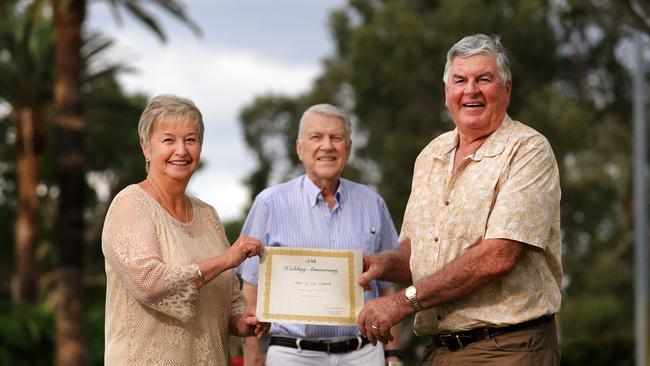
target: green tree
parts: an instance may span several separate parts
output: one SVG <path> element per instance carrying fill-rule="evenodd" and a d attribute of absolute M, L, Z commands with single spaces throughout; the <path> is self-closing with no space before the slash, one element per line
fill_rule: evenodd
<path fill-rule="evenodd" d="M 0 98 L 11 105 L 10 117 L 15 127 L 16 134 L 15 151 L 18 194 L 15 225 L 15 242 L 16 267 L 12 282 L 12 299 L 16 302 L 34 303 L 38 297 L 38 274 L 35 253 L 39 238 L 40 227 L 39 220 L 39 199 L 36 193 L 39 182 L 39 160 L 46 143 L 46 122 L 51 99 L 51 90 L 53 75 L 51 65 L 53 50 L 51 39 L 51 22 L 36 16 L 28 16 L 17 9 L 16 4 L 12 1 L 0 7 L 0 36 L 2 40 L 0 50 L 4 56 L 0 58 Z"/>
<path fill-rule="evenodd" d="M 84 277 L 85 291 L 90 293 L 92 309 L 87 310 L 88 326 L 87 332 L 93 336 L 90 340 L 89 355 L 92 364 L 101 364 L 103 359 L 103 260 L 99 244 L 103 219 L 107 204 L 117 188 L 144 177 L 144 170 L 141 163 L 137 132 L 137 119 L 147 100 L 144 96 L 126 97 L 115 79 L 116 73 L 126 71 L 122 65 L 107 63 L 102 54 L 113 43 L 96 34 L 87 33 L 82 50 L 83 68 L 82 85 L 85 93 L 87 117 L 89 124 L 86 145 L 89 152 L 88 176 L 94 190 L 85 197 L 84 212 L 89 223 L 83 239 L 94 248 L 87 257 L 92 264 L 86 272 L 90 276 Z M 40 105 L 46 110 L 51 109 L 52 69 L 52 52 L 34 52 L 43 49 L 52 49 L 51 31 L 25 32 L 26 24 L 45 28 L 51 23 L 46 16 L 34 24 L 30 23 L 34 18 L 15 14 L 0 24 L 4 42 L 0 44 L 0 70 L 1 99 L 11 106 L 9 118 L 16 115 L 16 111 Z M 49 306 L 11 306 L 0 302 L 0 308 L 7 309 L 7 319 L 11 319 L 0 336 L 0 364 L 51 364 L 54 347 L 54 331 L 49 326 L 50 319 Z M 47 192 L 36 198 L 36 189 L 32 187 L 31 192 L 37 201 L 34 225 L 43 228 L 43 236 L 36 241 L 39 249 L 39 263 L 30 263 L 43 269 L 38 283 L 47 290 L 43 293 L 45 305 L 52 303 L 48 284 L 56 268 L 50 244 L 55 230 L 52 222 L 55 212 L 52 208 L 56 190 L 53 167 L 54 155 L 51 149 L 42 148 L 34 167 L 38 175 L 39 192 Z M 12 221 L 6 217 L 13 217 L 13 210 L 20 211 L 18 202 L 22 199 L 10 183 L 14 181 L 20 186 L 19 160 L 14 162 L 14 155 L 20 155 L 22 150 L 16 148 L 8 154 L 7 147 L 21 145 L 20 122 L 10 123 L 7 118 L 0 121 L 0 189 L 0 214 L 3 223 Z M 46 147 L 47 136 L 51 135 L 51 114 L 45 114 L 39 135 L 45 140 L 40 143 Z M 3 256 L 3 268 L 13 267 L 11 252 Z M 45 94 L 38 99 L 23 92 L 37 90 Z M 13 237 L 11 231 L 2 227 L 3 239 Z M 27 335 L 19 340 L 11 336 L 12 332 Z M 36 358 L 30 352 L 30 348 L 41 350 Z M 49 321 L 34 321 L 29 313 Z M 36 65 L 48 65 L 42 73 Z M 35 248 L 31 248 L 33 259 Z"/>
<path fill-rule="evenodd" d="M 571 2 L 575 8 L 581 8 L 611 25 L 619 25 L 624 24 L 646 34 L 650 34 L 650 1 L 646 0 L 573 0 Z"/>
<path fill-rule="evenodd" d="M 563 314 L 568 321 L 563 325 L 564 345 L 573 352 L 566 354 L 566 360 L 575 364 L 631 364 L 633 360 L 633 300 L 632 296 L 633 240 L 633 221 L 631 179 L 631 75 L 621 63 L 626 57 L 620 47 L 631 40 L 630 28 L 625 25 L 625 16 L 607 18 L 587 4 L 579 2 L 561 12 L 559 18 L 564 32 L 559 34 L 572 58 L 562 66 L 563 78 L 571 81 L 571 93 L 580 104 L 591 105 L 590 123 L 582 129 L 587 140 L 583 149 L 570 151 L 565 157 L 563 192 L 566 201 L 562 208 L 563 229 L 566 245 L 565 263 L 567 283 Z M 597 352 L 601 357 L 593 359 Z M 566 109 L 573 111 L 570 104 Z"/>

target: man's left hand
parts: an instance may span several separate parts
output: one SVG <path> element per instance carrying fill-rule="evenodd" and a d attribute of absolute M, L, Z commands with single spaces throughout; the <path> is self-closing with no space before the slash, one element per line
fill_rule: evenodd
<path fill-rule="evenodd" d="M 390 330 L 396 324 L 403 320 L 413 310 L 408 303 L 404 304 L 404 302 L 400 301 L 400 296 L 404 296 L 402 290 L 400 292 L 368 301 L 361 311 L 358 318 L 358 327 L 361 333 L 374 345 L 378 342 L 386 343 L 393 340 Z"/>

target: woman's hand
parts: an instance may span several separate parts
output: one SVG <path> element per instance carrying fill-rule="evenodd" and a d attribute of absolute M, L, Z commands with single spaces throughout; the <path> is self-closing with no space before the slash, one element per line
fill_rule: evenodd
<path fill-rule="evenodd" d="M 198 263 L 199 271 L 204 276 L 194 279 L 195 287 L 200 288 L 217 276 L 225 271 L 236 267 L 243 262 L 246 258 L 262 254 L 264 250 L 261 241 L 252 237 L 241 236 L 237 240 L 231 247 L 222 254 L 211 257 Z"/>
<path fill-rule="evenodd" d="M 235 242 L 224 254 L 228 258 L 230 269 L 238 266 L 247 258 L 263 254 L 264 248 L 260 240 L 252 237 L 240 236 Z"/>
<path fill-rule="evenodd" d="M 271 323 L 259 321 L 255 314 L 255 307 L 249 306 L 245 308 L 243 315 L 231 316 L 231 333 L 237 336 L 244 337 L 255 336 L 259 338 L 267 334 L 271 327 Z"/>

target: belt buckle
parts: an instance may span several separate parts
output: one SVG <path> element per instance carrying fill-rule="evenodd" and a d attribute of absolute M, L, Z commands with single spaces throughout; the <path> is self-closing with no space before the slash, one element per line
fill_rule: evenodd
<path fill-rule="evenodd" d="M 321 340 L 316 343 L 321 344 L 325 346 L 325 350 L 322 350 L 322 352 L 324 352 L 328 354 L 328 355 L 331 354 L 331 347 L 332 341 L 328 340 Z"/>
<path fill-rule="evenodd" d="M 324 345 L 326 349 L 322 351 L 328 354 L 339 353 L 344 353 L 360 349 L 362 344 L 362 339 L 359 335 L 355 338 L 351 338 L 343 340 L 338 341 L 328 340 L 322 340 L 318 342 Z M 354 341 L 357 341 L 357 345 L 354 347 Z"/>
<path fill-rule="evenodd" d="M 465 346 L 463 344 L 460 339 L 459 334 L 439 334 L 438 338 L 441 344 L 453 352 Z"/>

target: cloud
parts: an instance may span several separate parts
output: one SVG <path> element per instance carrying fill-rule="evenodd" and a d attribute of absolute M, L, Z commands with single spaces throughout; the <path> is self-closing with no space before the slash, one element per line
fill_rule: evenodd
<path fill-rule="evenodd" d="M 259 57 L 253 51 L 231 49 L 206 45 L 196 41 L 165 45 L 149 42 L 136 33 L 126 38 L 124 34 L 117 35 L 117 46 L 111 57 L 118 60 L 131 59 L 138 69 L 137 73 L 121 75 L 121 82 L 128 92 L 143 92 L 151 96 L 163 93 L 171 93 L 192 99 L 202 111 L 206 127 L 202 159 L 206 166 L 193 177 L 189 188 L 192 194 L 217 207 L 223 220 L 238 219 L 249 199 L 248 189 L 241 183 L 254 167 L 255 161 L 244 143 L 238 120 L 238 114 L 243 105 L 251 102 L 256 95 L 267 92 L 281 93 L 293 95 L 307 89 L 320 69 L 316 63 L 293 64 L 285 61 Z"/>
<path fill-rule="evenodd" d="M 244 207 L 249 201 L 249 191 L 246 186 L 223 177 L 219 170 L 211 169 L 213 170 L 206 170 L 193 177 L 188 189 L 189 194 L 197 197 L 213 206 L 216 210 L 222 220 L 226 221 L 242 217 Z M 197 179 L 200 175 L 201 179 Z"/>
<path fill-rule="evenodd" d="M 215 116 L 234 115 L 242 104 L 250 101 L 255 94 L 267 91 L 280 92 L 293 94 L 306 89 L 321 67 L 315 63 L 293 63 L 261 57 L 249 50 L 231 49 L 206 45 L 197 42 L 163 45 L 148 43 L 131 38 L 119 41 L 120 46 L 114 56 L 118 59 L 132 58 L 134 51 L 138 54 L 135 64 L 138 72 L 121 75 L 121 80 L 128 91 L 171 92 L 192 97 L 204 109 L 214 110 Z M 136 46 L 143 43 L 147 44 L 143 46 Z"/>
<path fill-rule="evenodd" d="M 333 45 L 328 36 L 329 19 L 330 11 L 345 5 L 346 0 L 236 0 L 194 0 L 185 2 L 188 15 L 201 29 L 203 36 L 201 40 L 204 44 L 219 45 L 230 48 L 254 50 L 261 57 L 289 60 L 293 62 L 312 63 L 324 55 L 333 52 Z M 111 15 L 111 7 L 109 2 L 89 2 L 90 26 L 114 33 L 120 32 L 141 33 L 147 43 L 159 43 L 155 35 L 127 13 L 123 7 L 119 7 L 123 24 L 117 24 Z M 152 13 L 164 30 L 171 45 L 197 39 L 189 28 L 152 3 L 142 2 L 143 7 Z"/>

